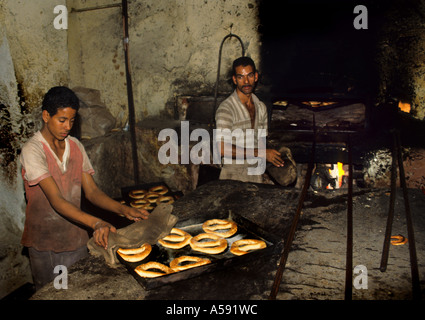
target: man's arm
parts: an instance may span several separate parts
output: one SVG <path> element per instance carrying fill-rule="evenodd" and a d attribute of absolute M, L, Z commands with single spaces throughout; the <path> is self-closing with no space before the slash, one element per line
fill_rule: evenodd
<path fill-rule="evenodd" d="M 271 163 L 277 167 L 283 167 L 284 165 L 284 161 L 281 157 L 281 153 L 274 149 L 265 149 L 266 151 L 266 161 L 270 162 Z M 259 147 L 262 148 L 266 148 L 266 146 L 262 139 L 259 139 Z"/>
<path fill-rule="evenodd" d="M 94 230 L 93 236 L 94 236 L 95 243 L 107 249 L 107 242 L 109 231 L 116 232 L 115 227 L 100 219 L 84 212 L 64 198 L 53 177 L 50 176 L 38 182 L 51 205 L 58 213 L 71 220 L 91 228 Z"/>
<path fill-rule="evenodd" d="M 127 219 L 137 221 L 141 219 L 147 219 L 149 215 L 148 211 L 142 209 L 138 209 L 124 205 L 114 200 L 107 195 L 100 189 L 97 186 L 93 178 L 90 174 L 83 172 L 82 179 L 82 187 L 84 191 L 86 198 L 92 203 L 97 206 L 101 208 L 118 214 L 127 218 Z"/>
<path fill-rule="evenodd" d="M 223 141 L 221 141 L 220 155 L 223 157 L 224 155 L 228 156 L 230 155 L 228 150 L 231 150 L 232 159 L 236 159 L 237 155 L 242 153 L 245 159 L 247 159 L 249 155 L 253 157 L 258 157 L 260 153 L 258 152 L 258 148 L 251 149 L 238 147 L 232 144 L 226 143 Z M 266 159 L 269 162 L 278 167 L 284 166 L 284 162 L 281 157 L 281 154 L 277 150 L 273 149 L 265 149 Z"/>

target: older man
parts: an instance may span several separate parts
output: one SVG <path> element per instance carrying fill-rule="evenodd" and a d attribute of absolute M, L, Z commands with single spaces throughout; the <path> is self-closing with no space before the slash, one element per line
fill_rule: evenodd
<path fill-rule="evenodd" d="M 253 174 L 251 169 L 256 165 L 252 160 L 257 157 L 261 157 L 265 160 L 270 163 L 268 171 L 280 185 L 288 185 L 294 182 L 296 178 L 296 168 L 289 149 L 284 147 L 279 150 L 271 149 L 266 148 L 265 139 L 267 133 L 268 123 L 267 108 L 263 102 L 258 99 L 254 92 L 259 76 L 254 61 L 248 57 L 240 57 L 233 62 L 233 74 L 232 78 L 236 88 L 232 94 L 225 100 L 219 106 L 216 113 L 216 128 L 220 130 L 229 129 L 232 133 L 241 131 L 245 139 L 239 139 L 240 143 L 236 142 L 231 144 L 221 141 L 220 150 L 221 154 L 226 160 L 232 159 L 235 161 L 224 161 L 220 175 L 220 179 L 229 179 L 250 182 L 262 183 L 264 170 Z M 240 155 L 244 155 L 243 164 L 235 160 L 239 159 Z M 253 133 L 253 137 L 248 133 Z"/>

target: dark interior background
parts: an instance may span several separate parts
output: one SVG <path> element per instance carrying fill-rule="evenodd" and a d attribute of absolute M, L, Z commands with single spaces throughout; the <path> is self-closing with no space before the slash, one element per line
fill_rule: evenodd
<path fill-rule="evenodd" d="M 378 34 L 386 9 L 392 1 L 353 1 L 347 0 L 341 1 L 285 0 L 283 1 L 262 1 L 260 7 L 260 23 L 259 30 L 262 42 L 262 64 L 260 68 L 262 75 L 261 81 L 270 89 L 271 99 L 293 95 L 337 95 L 366 96 L 370 97 L 376 94 L 377 84 L 377 70 L 374 61 Z M 365 5 L 368 10 L 368 29 L 354 29 L 353 20 L 360 14 L 354 14 L 354 8 L 358 5 Z"/>

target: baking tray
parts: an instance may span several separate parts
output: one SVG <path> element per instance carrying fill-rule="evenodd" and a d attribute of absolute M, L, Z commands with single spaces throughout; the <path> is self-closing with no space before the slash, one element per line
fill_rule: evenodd
<path fill-rule="evenodd" d="M 222 254 L 207 254 L 193 251 L 189 244 L 181 249 L 170 249 L 157 244 L 152 245 L 152 250 L 149 256 L 144 260 L 137 262 L 128 262 L 124 260 L 117 254 L 117 258 L 121 262 L 144 289 L 149 290 L 165 285 L 170 284 L 236 265 L 242 263 L 246 263 L 254 259 L 261 259 L 273 253 L 281 247 L 275 238 L 270 235 L 250 221 L 238 215 L 231 214 L 227 217 L 218 217 L 216 218 L 234 221 L 238 226 L 238 230 L 236 234 L 226 239 L 228 243 L 227 249 Z M 138 275 L 134 270 L 139 265 L 152 261 L 156 261 L 168 266 L 173 259 L 184 255 L 188 255 L 207 258 L 211 260 L 209 264 L 154 278 L 145 278 Z M 251 252 L 241 256 L 236 256 L 229 251 L 230 247 L 233 242 L 242 239 L 259 239 L 266 242 L 267 247 L 263 249 Z M 204 233 L 201 225 L 207 220 L 204 216 L 199 218 L 191 218 L 187 220 L 178 222 L 175 227 L 183 230 L 194 236 L 200 233 Z"/>

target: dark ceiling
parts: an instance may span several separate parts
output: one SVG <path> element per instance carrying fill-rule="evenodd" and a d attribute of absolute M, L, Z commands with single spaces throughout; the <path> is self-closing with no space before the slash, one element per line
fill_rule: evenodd
<path fill-rule="evenodd" d="M 309 95 L 324 94 L 348 93 L 361 96 L 373 94 L 377 84 L 377 72 L 374 61 L 378 33 L 386 7 L 392 1 L 352 1 L 348 0 L 326 1 L 299 0 L 271 1 L 260 2 L 260 24 L 259 28 L 262 44 L 262 63 L 259 67 L 262 74 L 262 81 L 271 91 L 272 95 L 276 97 L 308 93 Z M 354 14 L 354 8 L 360 4 L 366 6 L 368 29 L 356 29 L 353 24 L 354 20 L 359 14 Z"/>

